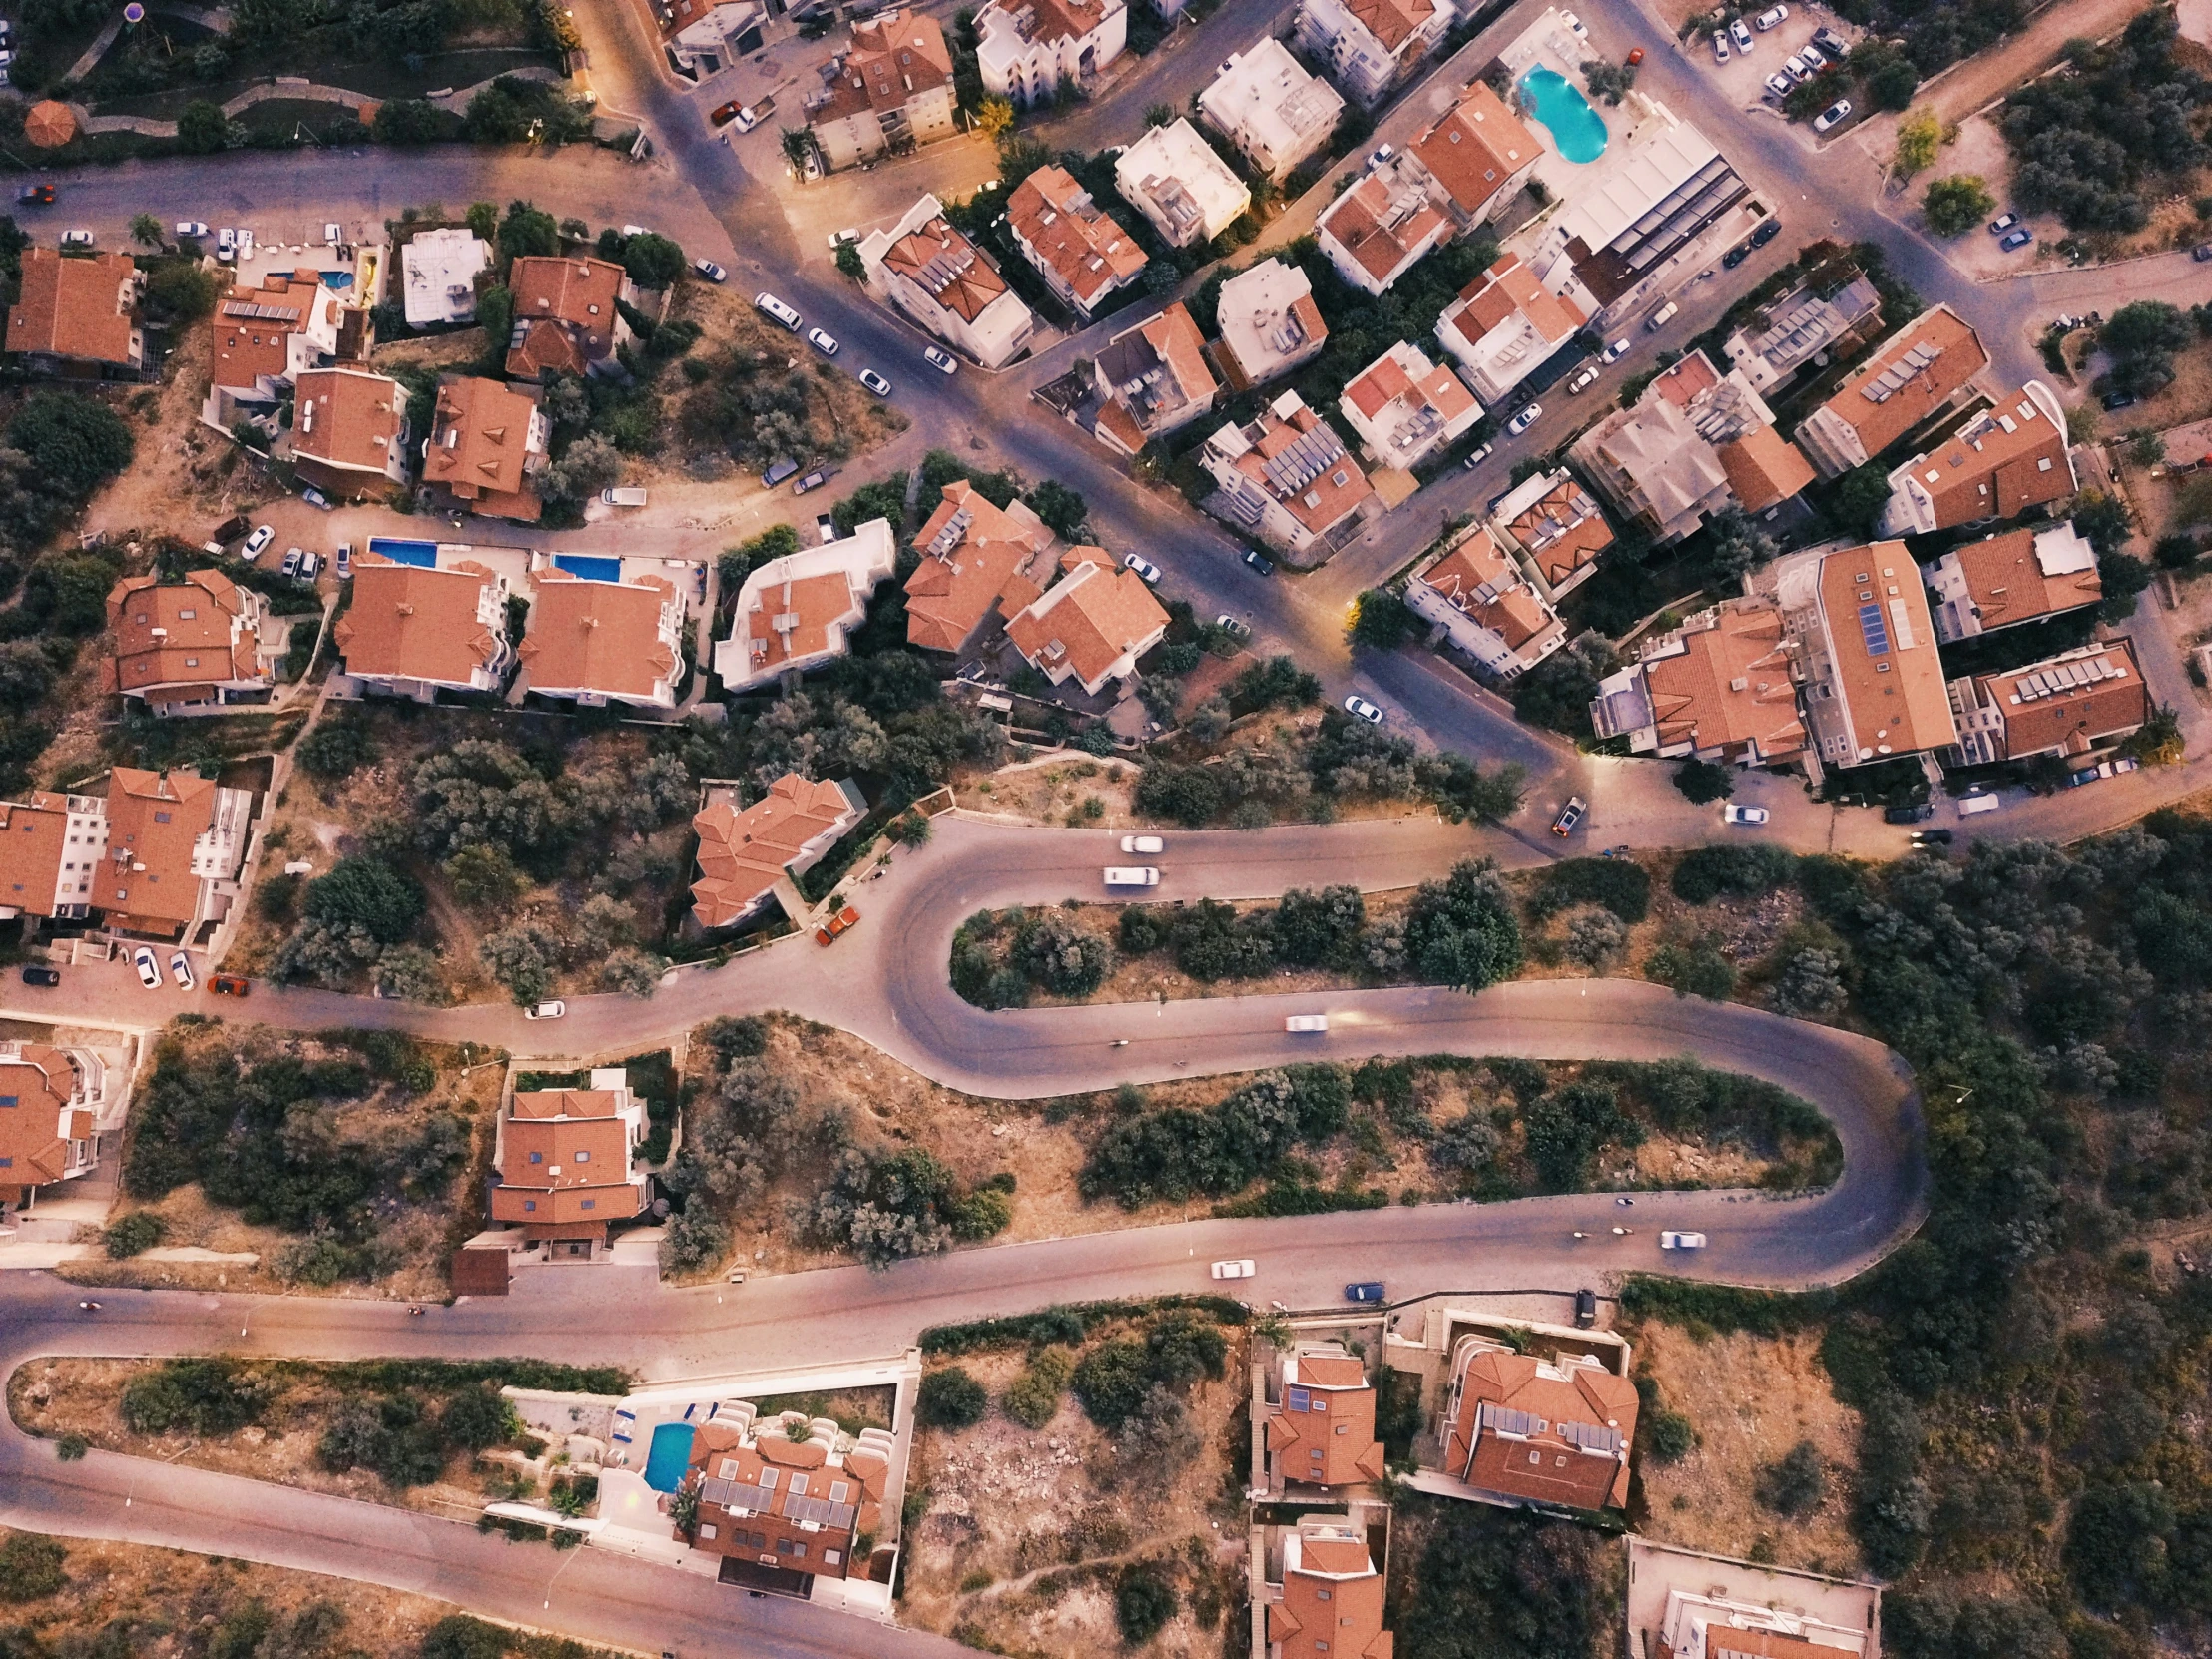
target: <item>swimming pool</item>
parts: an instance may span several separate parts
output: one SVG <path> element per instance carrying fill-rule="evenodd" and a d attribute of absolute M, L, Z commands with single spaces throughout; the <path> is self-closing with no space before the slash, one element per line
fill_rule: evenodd
<path fill-rule="evenodd" d="M 433 542 L 373 537 L 368 541 L 368 550 L 398 563 L 423 568 L 436 568 L 437 545 Z"/>
<path fill-rule="evenodd" d="M 656 1491 L 673 1492 L 680 1485 L 688 1468 L 695 1426 L 685 1422 L 664 1422 L 655 1427 L 652 1436 L 643 1479 Z"/>
<path fill-rule="evenodd" d="M 621 581 L 621 559 L 564 554 L 555 556 L 552 561 L 554 566 L 578 578 L 612 583 Z"/>
<path fill-rule="evenodd" d="M 1608 141 L 1607 126 L 1580 91 L 1556 70 L 1539 65 L 1526 73 L 1518 84 L 1529 111 L 1550 133 L 1561 155 L 1569 162 L 1587 165 L 1603 154 Z"/>

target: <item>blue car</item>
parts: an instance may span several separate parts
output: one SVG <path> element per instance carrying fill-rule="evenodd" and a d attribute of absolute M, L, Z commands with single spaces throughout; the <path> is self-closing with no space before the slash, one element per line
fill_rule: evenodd
<path fill-rule="evenodd" d="M 2000 239 L 1999 246 L 2002 251 L 2014 251 L 2030 244 L 2033 239 L 2032 234 L 2023 227 L 2012 231 Z"/>
<path fill-rule="evenodd" d="M 1344 1287 L 1345 1301 L 1361 1304 L 1380 1304 L 1385 1300 L 1384 1285 L 1381 1282 L 1355 1282 Z"/>

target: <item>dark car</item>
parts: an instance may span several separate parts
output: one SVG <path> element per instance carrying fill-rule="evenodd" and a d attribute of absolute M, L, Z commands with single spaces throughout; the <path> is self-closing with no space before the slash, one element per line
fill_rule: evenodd
<path fill-rule="evenodd" d="M 1384 1299 L 1384 1286 L 1382 1282 L 1370 1281 L 1347 1284 L 1344 1288 L 1344 1297 L 1347 1302 L 1365 1304 L 1381 1304 Z"/>
<path fill-rule="evenodd" d="M 1242 555 L 1242 562 L 1261 576 L 1272 576 L 1276 568 L 1274 563 L 1256 550 L 1247 549 Z"/>
<path fill-rule="evenodd" d="M 18 187 L 15 198 L 18 204 L 43 206 L 55 204 L 56 199 L 56 189 L 52 184 L 28 185 Z"/>
<path fill-rule="evenodd" d="M 1734 269 L 1749 259 L 1754 251 L 1752 244 L 1748 240 L 1731 248 L 1723 255 L 1721 263 L 1724 269 Z"/>
<path fill-rule="evenodd" d="M 1953 831 L 1945 828 L 1927 830 L 1918 830 L 1913 833 L 1912 840 L 1918 844 L 1935 844 L 1949 845 L 1954 839 Z"/>
<path fill-rule="evenodd" d="M 831 473 L 826 469 L 818 469 L 810 472 L 793 484 L 793 493 L 800 495 L 808 493 L 826 484 Z"/>
<path fill-rule="evenodd" d="M 1588 1288 L 1582 1288 L 1575 1294 L 1575 1323 L 1577 1327 L 1587 1329 L 1594 1325 L 1597 1311 L 1597 1300 L 1595 1292 Z"/>
<path fill-rule="evenodd" d="M 738 101 L 733 100 L 720 105 L 711 112 L 710 119 L 713 125 L 719 128 L 728 124 L 739 116 L 741 106 Z"/>
<path fill-rule="evenodd" d="M 210 539 L 227 544 L 246 536 L 251 527 L 251 522 L 247 515 L 236 515 L 217 526 Z"/>
<path fill-rule="evenodd" d="M 2100 399 L 2101 407 L 2108 412 L 2116 412 L 2134 406 L 2137 400 L 2133 395 L 2120 392 L 2112 392 L 2103 395 Z"/>
<path fill-rule="evenodd" d="M 59 986 L 61 982 L 61 974 L 54 968 L 35 965 L 26 965 L 21 972 L 22 983 L 50 988 Z"/>
<path fill-rule="evenodd" d="M 1934 816 L 1935 809 L 1932 804 L 1923 803 L 1918 805 L 1894 806 L 1885 810 L 1884 819 L 1886 823 L 1900 825 L 1920 823 Z"/>
<path fill-rule="evenodd" d="M 2207 261 L 2212 261 L 2212 243 L 2197 245 L 2192 251 L 2192 259 L 2200 263 Z"/>
<path fill-rule="evenodd" d="M 1780 234 L 1782 228 L 1778 218 L 1769 218 L 1756 229 L 1748 241 L 1753 249 L 1762 248 Z"/>
<path fill-rule="evenodd" d="M 772 488 L 795 475 L 800 469 L 797 462 L 788 458 L 777 458 L 762 478 L 765 485 Z"/>

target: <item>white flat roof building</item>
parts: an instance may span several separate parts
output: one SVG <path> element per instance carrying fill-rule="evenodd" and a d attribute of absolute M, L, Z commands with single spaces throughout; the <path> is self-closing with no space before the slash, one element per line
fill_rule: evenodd
<path fill-rule="evenodd" d="M 1281 180 L 1324 146 L 1335 130 L 1346 102 L 1331 84 L 1308 73 L 1281 42 L 1270 36 L 1227 62 L 1220 76 L 1199 95 L 1200 114 L 1270 179 Z"/>
<path fill-rule="evenodd" d="M 407 322 L 414 327 L 472 321 L 476 310 L 474 277 L 490 265 L 490 248 L 466 228 L 444 228 L 421 233 L 402 246 L 403 303 Z"/>
<path fill-rule="evenodd" d="M 1121 195 L 1146 216 L 1172 246 L 1183 247 L 1215 237 L 1249 208 L 1250 192 L 1186 118 L 1150 130 L 1116 159 L 1115 180 Z"/>

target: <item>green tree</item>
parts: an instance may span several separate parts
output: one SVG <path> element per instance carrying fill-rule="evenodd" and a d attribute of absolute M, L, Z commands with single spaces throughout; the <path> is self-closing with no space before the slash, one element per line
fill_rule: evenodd
<path fill-rule="evenodd" d="M 496 240 L 500 215 L 495 203 L 483 201 L 478 201 L 471 204 L 464 217 L 464 223 L 476 237 L 489 245 Z"/>
<path fill-rule="evenodd" d="M 982 1420 L 988 1409 L 988 1394 L 982 1383 L 962 1367 L 954 1366 L 930 1372 L 924 1376 L 916 1396 L 916 1409 L 919 1420 L 926 1426 L 956 1430 L 974 1426 Z"/>
<path fill-rule="evenodd" d="M 1693 804 L 1704 805 L 1732 795 L 1735 781 L 1734 769 L 1729 766 L 1690 759 L 1683 762 L 1674 773 L 1672 781 L 1679 792 Z"/>
<path fill-rule="evenodd" d="M 679 279 L 687 268 L 684 251 L 677 243 L 663 236 L 650 232 L 630 238 L 625 245 L 622 263 L 631 280 L 643 288 L 667 288 Z"/>
<path fill-rule="evenodd" d="M 1123 1567 L 1115 1582 L 1115 1609 L 1117 1625 L 1125 1646 L 1136 1647 L 1150 1640 L 1175 1616 L 1180 1604 L 1174 1582 L 1154 1563 L 1140 1562 Z"/>
<path fill-rule="evenodd" d="M 1933 181 L 1924 195 L 1924 213 L 1931 230 L 1946 239 L 1955 238 L 1975 228 L 1994 210 L 1995 201 L 1978 175 L 1954 175 Z"/>
<path fill-rule="evenodd" d="M 459 122 L 426 100 L 419 98 L 399 98 L 386 101 L 379 106 L 372 125 L 372 136 L 377 143 L 405 147 L 419 146 L 441 141 L 459 127 Z"/>
<path fill-rule="evenodd" d="M 73 392 L 50 390 L 36 392 L 9 423 L 6 442 L 29 458 L 35 476 L 56 483 L 78 498 L 86 497 L 132 461 L 135 445 L 129 426 L 105 404 Z"/>
<path fill-rule="evenodd" d="M 1911 177 L 1926 170 L 1935 161 L 1941 134 L 1940 123 L 1932 110 L 1923 108 L 1906 115 L 1899 123 L 1894 169 L 1902 177 Z"/>
<path fill-rule="evenodd" d="M 308 883 L 303 910 L 308 919 L 336 929 L 361 928 L 379 943 L 394 943 L 404 938 L 423 914 L 425 899 L 421 889 L 413 880 L 375 856 L 363 854 L 342 858 L 328 874 Z"/>
<path fill-rule="evenodd" d="M 561 249 L 558 223 L 553 216 L 528 202 L 513 201 L 497 229 L 497 249 L 503 263 L 522 257 L 544 257 L 557 255 Z"/>
<path fill-rule="evenodd" d="M 133 241 L 141 246 L 159 250 L 164 244 L 165 236 L 163 222 L 150 213 L 141 212 L 133 217 L 129 223 L 129 233 Z"/>
<path fill-rule="evenodd" d="M 978 105 L 973 118 L 974 129 L 996 142 L 1013 127 L 1016 117 L 1013 103 L 1001 97 L 985 96 Z"/>
<path fill-rule="evenodd" d="M 1349 635 L 1353 643 L 1382 650 L 1394 649 L 1402 644 L 1423 625 L 1402 598 L 1388 589 L 1369 589 L 1359 595 Z"/>
<path fill-rule="evenodd" d="M 220 104 L 205 99 L 196 99 L 186 104 L 178 115 L 178 146 L 185 154 L 210 154 L 226 149 L 229 137 L 229 122 Z"/>
<path fill-rule="evenodd" d="M 803 175 L 806 166 L 813 154 L 812 136 L 807 128 L 787 128 L 781 130 L 780 140 L 782 154 L 795 176 Z"/>
<path fill-rule="evenodd" d="M 1515 902 L 1491 860 L 1462 860 L 1444 881 L 1422 883 L 1407 911 L 1405 936 L 1408 961 L 1424 980 L 1472 991 L 1518 974 L 1523 955 Z"/>
<path fill-rule="evenodd" d="M 1029 491 L 1024 499 L 1050 529 L 1064 540 L 1077 541 L 1087 519 L 1087 503 L 1080 493 L 1057 481 L 1047 479 Z"/>
<path fill-rule="evenodd" d="M 866 275 L 865 263 L 860 253 L 858 244 L 848 239 L 838 242 L 835 257 L 836 269 L 849 279 L 856 282 L 864 282 Z"/>
<path fill-rule="evenodd" d="M 1836 513 L 1846 526 L 1862 538 L 1872 538 L 1877 532 L 1882 515 L 1891 495 L 1888 475 L 1881 466 L 1870 462 L 1846 473 L 1837 481 L 1834 499 Z"/>

